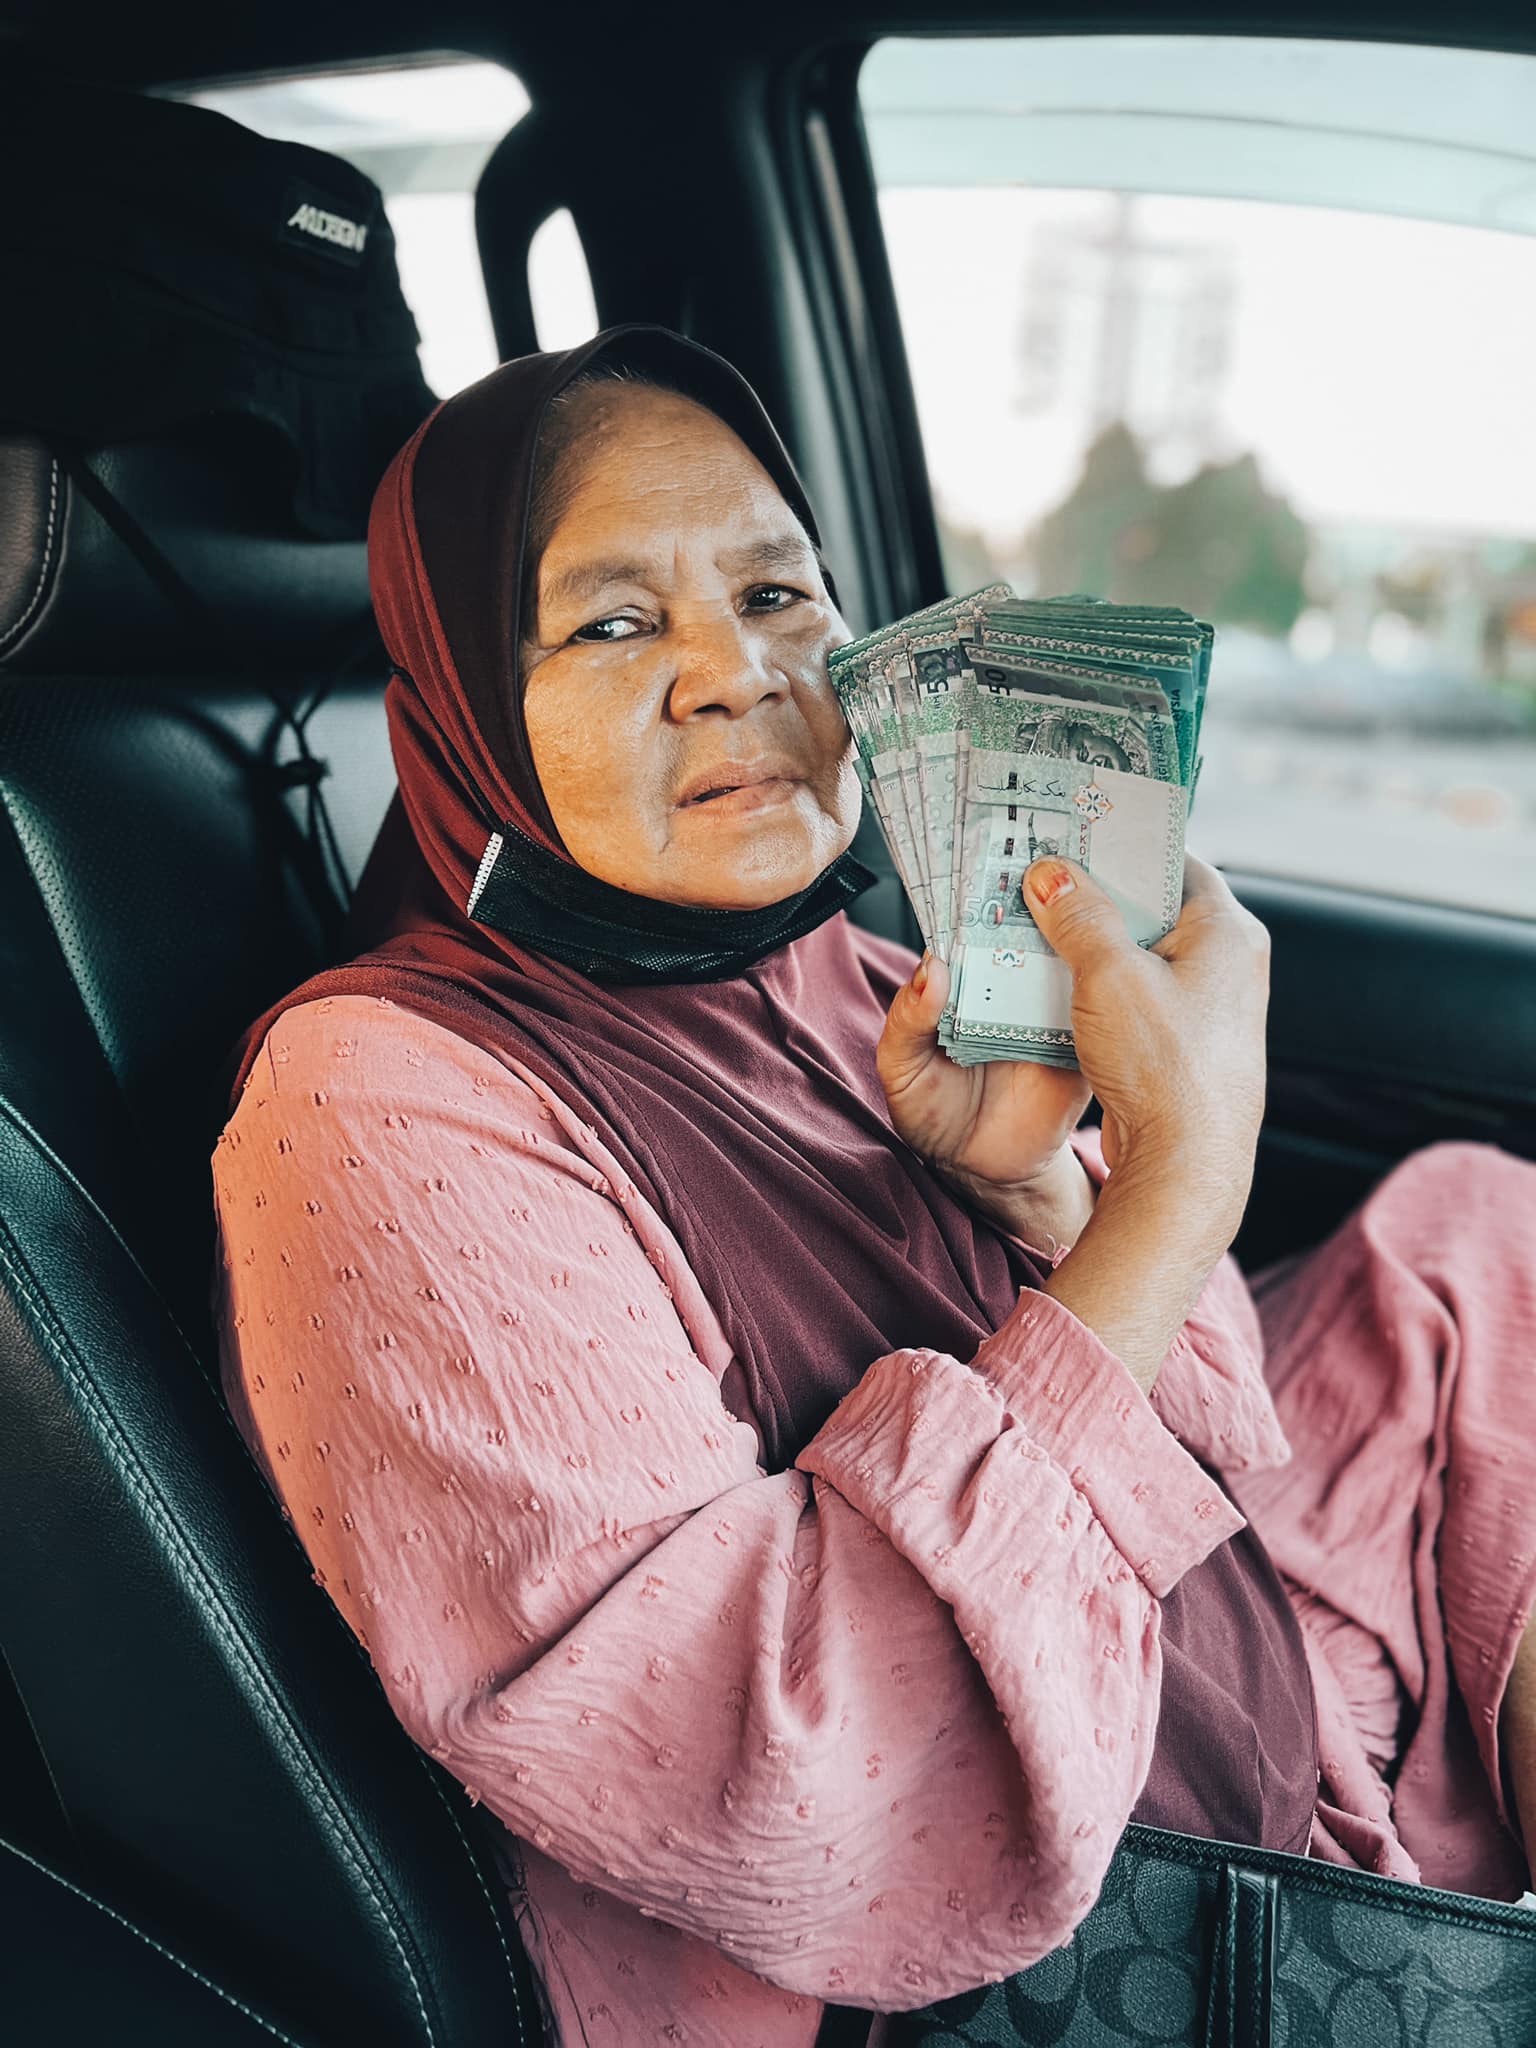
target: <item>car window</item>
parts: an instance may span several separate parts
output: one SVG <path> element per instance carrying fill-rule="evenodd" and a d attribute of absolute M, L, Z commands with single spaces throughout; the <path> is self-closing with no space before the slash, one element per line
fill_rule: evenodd
<path fill-rule="evenodd" d="M 230 116 L 265 135 L 307 144 L 350 161 L 379 184 L 395 238 L 402 286 L 421 333 L 421 359 L 426 380 L 440 397 L 447 397 L 495 367 L 497 355 L 475 238 L 473 191 L 495 144 L 527 113 L 530 96 L 514 74 L 493 62 L 445 61 L 223 84 L 179 95 Z M 529 253 L 530 289 L 540 347 L 569 346 L 596 331 L 597 319 L 580 240 L 569 214 L 560 212 L 541 225 Z"/>
<path fill-rule="evenodd" d="M 1219 627 L 1192 847 L 1231 868 L 1536 916 L 1536 58 L 1497 53 L 1220 37 L 1110 36 L 882 42 L 865 61 L 859 88 L 946 563 L 956 590 L 1005 574 L 1024 592 L 1091 591 L 1119 601 L 1182 603 Z"/>

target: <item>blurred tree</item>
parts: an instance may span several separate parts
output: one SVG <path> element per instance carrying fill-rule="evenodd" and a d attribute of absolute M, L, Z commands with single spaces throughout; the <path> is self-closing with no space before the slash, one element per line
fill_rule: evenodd
<path fill-rule="evenodd" d="M 1034 546 L 1038 587 L 1043 595 L 1087 591 L 1122 602 L 1123 569 L 1153 540 L 1151 521 L 1158 492 L 1148 479 L 1140 446 L 1125 424 L 1117 422 L 1105 429 L 1088 447 L 1080 476 L 1065 500 L 1039 523 Z"/>
<path fill-rule="evenodd" d="M 1308 536 L 1306 526 L 1282 497 L 1266 488 L 1253 454 L 1203 468 L 1180 484 L 1164 488 L 1149 481 L 1140 447 L 1123 423 L 1106 429 L 1088 449 L 1082 473 L 1067 498 L 1037 529 L 1035 551 L 1041 591 L 1094 591 L 1118 603 L 1178 604 L 1219 624 L 1243 625 L 1275 636 L 1287 633 L 1304 607 Z"/>

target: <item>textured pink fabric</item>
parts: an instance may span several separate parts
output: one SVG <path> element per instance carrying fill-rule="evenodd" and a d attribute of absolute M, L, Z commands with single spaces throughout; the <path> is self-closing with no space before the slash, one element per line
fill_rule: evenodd
<path fill-rule="evenodd" d="M 503 1061 L 390 1004 L 352 996 L 298 1006 L 278 1020 L 215 1154 L 227 1398 L 326 1589 L 366 1648 L 402 1724 L 504 1824 L 497 1839 L 562 2040 L 809 2048 L 825 1997 L 898 2011 L 1028 1965 L 1080 1919 L 1145 1776 L 1159 1699 L 1158 1597 L 1240 1523 L 1180 1443 L 1267 1496 L 1257 1527 L 1287 1532 L 1328 1485 L 1326 1464 L 1291 1464 L 1263 1378 L 1254 1304 L 1230 1260 L 1214 1276 L 1148 1402 L 1095 1336 L 1050 1299 L 1030 1293 L 972 1361 L 901 1351 L 875 1362 L 789 1471 L 764 1476 L 753 1434 L 720 1401 L 729 1347 L 668 1231 L 571 1109 Z M 1352 1552 L 1289 1560 L 1334 1606 L 1303 1606 L 1331 1780 L 1314 1847 L 1413 1875 L 1387 1809 L 1381 1640 L 1362 1618 Z M 1495 1700 L 1515 1625 L 1494 1577 L 1490 1660 L 1471 1659 Z M 1498 1833 L 1489 1808 L 1466 1839 Z M 1260 1302 L 1283 1323 L 1279 1285 Z"/>
<path fill-rule="evenodd" d="M 1395 1842 L 1376 1831 L 1388 1801 L 1362 1744 L 1336 1723 L 1319 1745 L 1326 1790 L 1314 1850 L 1459 1890 L 1506 1898 L 1520 1894 L 1528 1870 L 1501 1784 L 1498 1715 L 1511 1665 L 1536 1597 L 1536 1167 L 1489 1147 L 1450 1143 L 1422 1151 L 1391 1173 L 1325 1245 L 1254 1283 L 1268 1347 L 1267 1376 L 1297 1459 L 1285 1483 L 1259 1472 L 1236 1476 L 1233 1488 L 1283 1573 L 1335 1611 L 1324 1647 L 1353 1638 L 1338 1667 L 1340 1690 L 1365 1706 L 1372 1746 L 1380 1746 L 1398 1687 L 1405 1707 L 1390 1809 Z M 1375 1641 L 1389 1674 L 1367 1675 L 1359 1657 L 1362 1639 Z"/>

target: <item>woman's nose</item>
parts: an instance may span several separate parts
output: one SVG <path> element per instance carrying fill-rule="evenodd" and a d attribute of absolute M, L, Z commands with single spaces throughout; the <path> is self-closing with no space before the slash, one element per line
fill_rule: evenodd
<path fill-rule="evenodd" d="M 719 710 L 733 716 L 742 716 L 765 698 L 789 695 L 789 680 L 769 658 L 761 636 L 733 612 L 675 628 L 676 673 L 669 699 L 672 716 L 679 721 L 703 711 Z"/>

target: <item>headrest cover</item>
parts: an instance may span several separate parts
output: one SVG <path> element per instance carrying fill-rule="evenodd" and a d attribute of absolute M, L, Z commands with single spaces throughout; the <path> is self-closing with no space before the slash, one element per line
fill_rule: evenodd
<path fill-rule="evenodd" d="M 0 163 L 11 198 L 0 223 L 8 311 L 0 327 L 0 425 L 96 447 L 133 440 L 223 414 L 264 420 L 281 431 L 293 453 L 292 515 L 300 530 L 320 539 L 362 539 L 372 492 L 390 459 L 436 402 L 418 367 L 418 330 L 400 291 L 393 236 L 376 184 L 346 162 L 302 145 L 267 139 L 206 108 L 42 76 L 12 62 L 0 80 Z"/>

